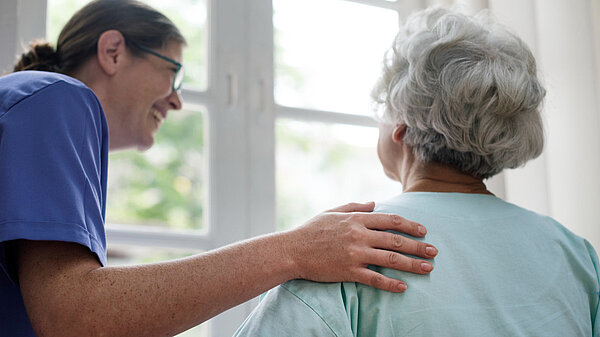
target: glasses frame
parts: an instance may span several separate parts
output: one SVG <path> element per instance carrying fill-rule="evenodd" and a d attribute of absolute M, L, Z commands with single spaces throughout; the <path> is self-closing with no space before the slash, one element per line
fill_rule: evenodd
<path fill-rule="evenodd" d="M 183 82 L 183 76 L 181 76 L 180 82 L 176 87 L 176 81 L 178 81 L 178 76 L 180 73 L 183 74 L 183 65 L 180 63 L 151 49 L 143 46 L 133 41 L 129 41 L 129 43 L 142 51 L 150 54 L 160 58 L 171 63 L 176 66 L 176 70 L 174 76 L 172 84 L 172 90 L 179 93 L 181 89 Z"/>

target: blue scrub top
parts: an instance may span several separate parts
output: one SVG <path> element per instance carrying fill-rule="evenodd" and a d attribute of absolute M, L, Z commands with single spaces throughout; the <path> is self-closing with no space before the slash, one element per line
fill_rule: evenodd
<path fill-rule="evenodd" d="M 87 247 L 95 254 L 102 265 L 106 264 L 106 244 L 104 226 L 108 149 L 108 127 L 100 102 L 92 91 L 78 80 L 61 74 L 33 71 L 23 71 L 0 77 L 0 336 L 35 336 L 27 316 L 16 277 L 14 257 L 6 250 L 6 242 L 19 239 L 63 241 L 78 243 Z"/>

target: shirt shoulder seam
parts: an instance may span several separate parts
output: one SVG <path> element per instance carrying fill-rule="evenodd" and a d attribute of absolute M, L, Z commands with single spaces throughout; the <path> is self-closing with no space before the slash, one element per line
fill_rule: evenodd
<path fill-rule="evenodd" d="M 333 334 L 334 336 L 339 337 L 339 336 L 331 326 L 324 318 L 324 317 L 317 312 L 314 308 L 301 298 L 297 295 L 288 289 L 283 285 L 280 287 L 289 293 L 296 298 L 305 305 L 316 315 L 317 315 L 330 330 Z"/>
<path fill-rule="evenodd" d="M 49 88 L 59 84 L 65 84 L 71 87 L 79 89 L 87 90 L 91 91 L 91 89 L 84 87 L 77 86 L 62 79 L 57 79 L 56 81 L 47 84 L 37 89 L 33 92 L 29 94 L 22 97 L 15 102 L 7 108 L 4 114 L 0 116 L 0 119 L 2 119 L 9 114 L 10 111 L 16 106 L 30 98 L 35 96 Z"/>

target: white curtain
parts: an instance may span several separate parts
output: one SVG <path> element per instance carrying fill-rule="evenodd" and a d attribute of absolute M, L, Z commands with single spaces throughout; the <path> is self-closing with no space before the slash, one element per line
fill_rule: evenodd
<path fill-rule="evenodd" d="M 489 9 L 500 22 L 510 27 L 529 44 L 537 58 L 540 75 L 547 89 L 547 95 L 543 110 L 546 133 L 546 146 L 542 156 L 521 169 L 506 171 L 504 176 L 506 199 L 541 213 L 550 215 L 579 235 L 589 240 L 596 249 L 600 249 L 600 142 L 599 82 L 600 78 L 599 49 L 599 16 L 600 5 L 587 0 L 489 0 Z"/>

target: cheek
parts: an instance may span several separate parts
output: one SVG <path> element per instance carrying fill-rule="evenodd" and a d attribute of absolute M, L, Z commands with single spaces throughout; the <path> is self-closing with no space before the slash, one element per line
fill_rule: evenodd
<path fill-rule="evenodd" d="M 157 82 L 157 90 L 159 93 L 160 98 L 164 98 L 170 95 L 171 93 L 172 88 L 173 76 L 169 75 L 166 75 L 161 81 L 159 86 Z"/>
<path fill-rule="evenodd" d="M 134 87 L 137 92 L 137 95 L 139 100 L 138 104 L 141 105 L 148 106 L 148 108 L 157 101 L 169 95 L 171 90 L 171 79 L 167 71 L 161 69 L 149 68 L 142 76 L 138 77 L 138 80 Z"/>
<path fill-rule="evenodd" d="M 385 140 L 380 137 L 378 141 L 377 148 L 377 153 L 380 163 L 384 169 L 385 170 L 387 171 L 389 162 L 389 159 L 388 150 L 386 146 Z"/>
<path fill-rule="evenodd" d="M 377 143 L 377 145 L 376 150 L 377 148 L 377 154 L 380 161 L 381 162 L 383 163 L 382 158 L 382 141 L 380 136 Z"/>
<path fill-rule="evenodd" d="M 163 70 L 160 72 L 155 72 L 156 76 L 155 75 L 154 80 L 152 83 L 153 90 L 153 94 L 160 98 L 164 98 L 170 95 L 172 87 L 172 83 L 174 79 L 174 75 L 172 72 Z"/>

